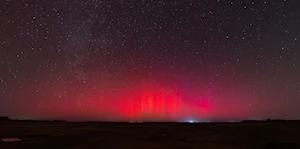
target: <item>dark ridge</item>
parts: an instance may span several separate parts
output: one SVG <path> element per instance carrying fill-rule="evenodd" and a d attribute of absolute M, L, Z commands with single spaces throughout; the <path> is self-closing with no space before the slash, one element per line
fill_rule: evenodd
<path fill-rule="evenodd" d="M 44 122 L 63 123 L 87 123 L 94 124 L 92 123 L 100 124 L 98 123 L 109 124 L 126 124 L 130 123 L 135 124 L 173 124 L 175 123 L 179 124 L 183 123 L 182 124 L 190 123 L 191 122 L 187 122 L 179 121 L 178 122 L 174 121 L 175 122 L 160 121 L 154 122 L 156 121 L 150 122 L 152 121 L 68 121 L 56 119 L 52 120 L 42 120 L 26 119 L 20 120 L 22 119 L 11 119 L 7 116 L 0 116 L 0 122 L 2 121 L 6 121 L 25 122 Z M 300 120 L 292 120 L 274 119 L 267 119 L 265 120 L 245 120 L 232 122 L 228 121 L 215 121 L 205 122 L 207 121 L 200 122 L 202 121 L 196 122 L 192 122 L 195 123 L 215 123 L 220 124 L 225 123 L 223 124 L 230 123 L 265 123 L 284 122 L 300 122 Z"/>
<path fill-rule="evenodd" d="M 267 119 L 267 122 L 287 122 L 289 120 L 276 119 Z"/>
<path fill-rule="evenodd" d="M 10 118 L 5 116 L 0 116 L 0 122 L 3 121 L 10 121 Z"/>
<path fill-rule="evenodd" d="M 265 120 L 245 120 L 240 122 L 247 123 L 252 123 L 267 122 L 300 122 L 300 120 L 288 120 L 274 119 L 269 119 Z"/>
<path fill-rule="evenodd" d="M 65 122 L 67 121 L 59 120 L 54 120 L 51 122 Z"/>

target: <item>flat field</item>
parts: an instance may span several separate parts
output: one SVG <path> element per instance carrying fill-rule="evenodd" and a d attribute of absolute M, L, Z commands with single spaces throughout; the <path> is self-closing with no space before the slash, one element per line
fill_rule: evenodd
<path fill-rule="evenodd" d="M 15 149 L 19 148 L 26 149 L 101 149 L 188 149 L 198 148 L 196 149 L 300 149 L 300 121 L 272 122 L 252 122 L 230 123 L 142 123 L 103 123 L 85 122 L 79 123 L 71 122 L 49 121 L 7 121 L 5 122 L 0 122 L 0 139 L 7 138 L 18 138 L 22 140 L 18 142 L 6 142 L 0 141 L 0 149 Z"/>

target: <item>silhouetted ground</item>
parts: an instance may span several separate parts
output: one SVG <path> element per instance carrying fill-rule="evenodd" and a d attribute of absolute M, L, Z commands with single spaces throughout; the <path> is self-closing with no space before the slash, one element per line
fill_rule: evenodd
<path fill-rule="evenodd" d="M 0 141 L 0 149 L 30 148 L 35 149 L 86 149 L 116 149 L 120 148 L 137 149 L 168 149 L 189 149 L 193 148 L 202 149 L 300 149 L 300 122 L 278 121 L 257 122 L 257 121 L 238 123 L 202 123 L 198 124 L 178 123 L 136 123 L 132 124 L 128 123 L 72 123 L 57 121 L 40 122 L 36 121 L 4 121 L 0 123 L 0 138 L 20 138 L 21 142 L 13 142 L 11 143 Z"/>
<path fill-rule="evenodd" d="M 0 117 L 0 122 L 3 121 L 10 121 L 9 117 L 1 116 Z"/>

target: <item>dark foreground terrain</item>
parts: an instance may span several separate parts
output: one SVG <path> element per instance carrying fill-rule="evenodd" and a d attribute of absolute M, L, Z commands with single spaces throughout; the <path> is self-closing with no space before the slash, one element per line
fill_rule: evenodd
<path fill-rule="evenodd" d="M 202 149 L 300 149 L 300 122 L 254 122 L 232 123 L 202 123 L 198 124 L 170 123 L 136 123 L 132 124 L 128 123 L 73 123 L 54 121 L 43 122 L 33 121 L 0 121 L 0 139 L 5 138 L 18 138 L 22 140 L 18 142 L 6 142 L 0 141 L 0 149 L 28 148 L 37 149 L 39 148 L 44 149 L 94 149 L 126 148 L 131 149 L 146 149 L 150 148 L 157 149 L 178 149 L 189 149 L 193 148 Z"/>

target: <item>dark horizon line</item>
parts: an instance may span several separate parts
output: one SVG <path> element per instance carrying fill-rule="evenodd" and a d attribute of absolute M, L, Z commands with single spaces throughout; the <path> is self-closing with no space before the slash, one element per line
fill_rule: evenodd
<path fill-rule="evenodd" d="M 236 120 L 232 121 L 228 120 L 221 120 L 203 121 L 196 121 L 198 120 L 192 121 L 185 121 L 181 120 L 175 121 L 151 121 L 147 120 L 143 121 L 130 121 L 124 120 L 116 121 L 112 121 L 102 120 L 104 121 L 98 120 L 90 120 L 82 121 L 78 120 L 78 121 L 71 120 L 49 119 L 13 119 L 7 116 L 0 116 L 0 122 L 3 121 L 27 121 L 46 122 L 61 122 L 80 123 L 233 123 L 252 122 L 297 122 L 299 121 L 300 123 L 300 119 L 270 119 L 254 120 L 256 119 L 250 120 Z"/>

